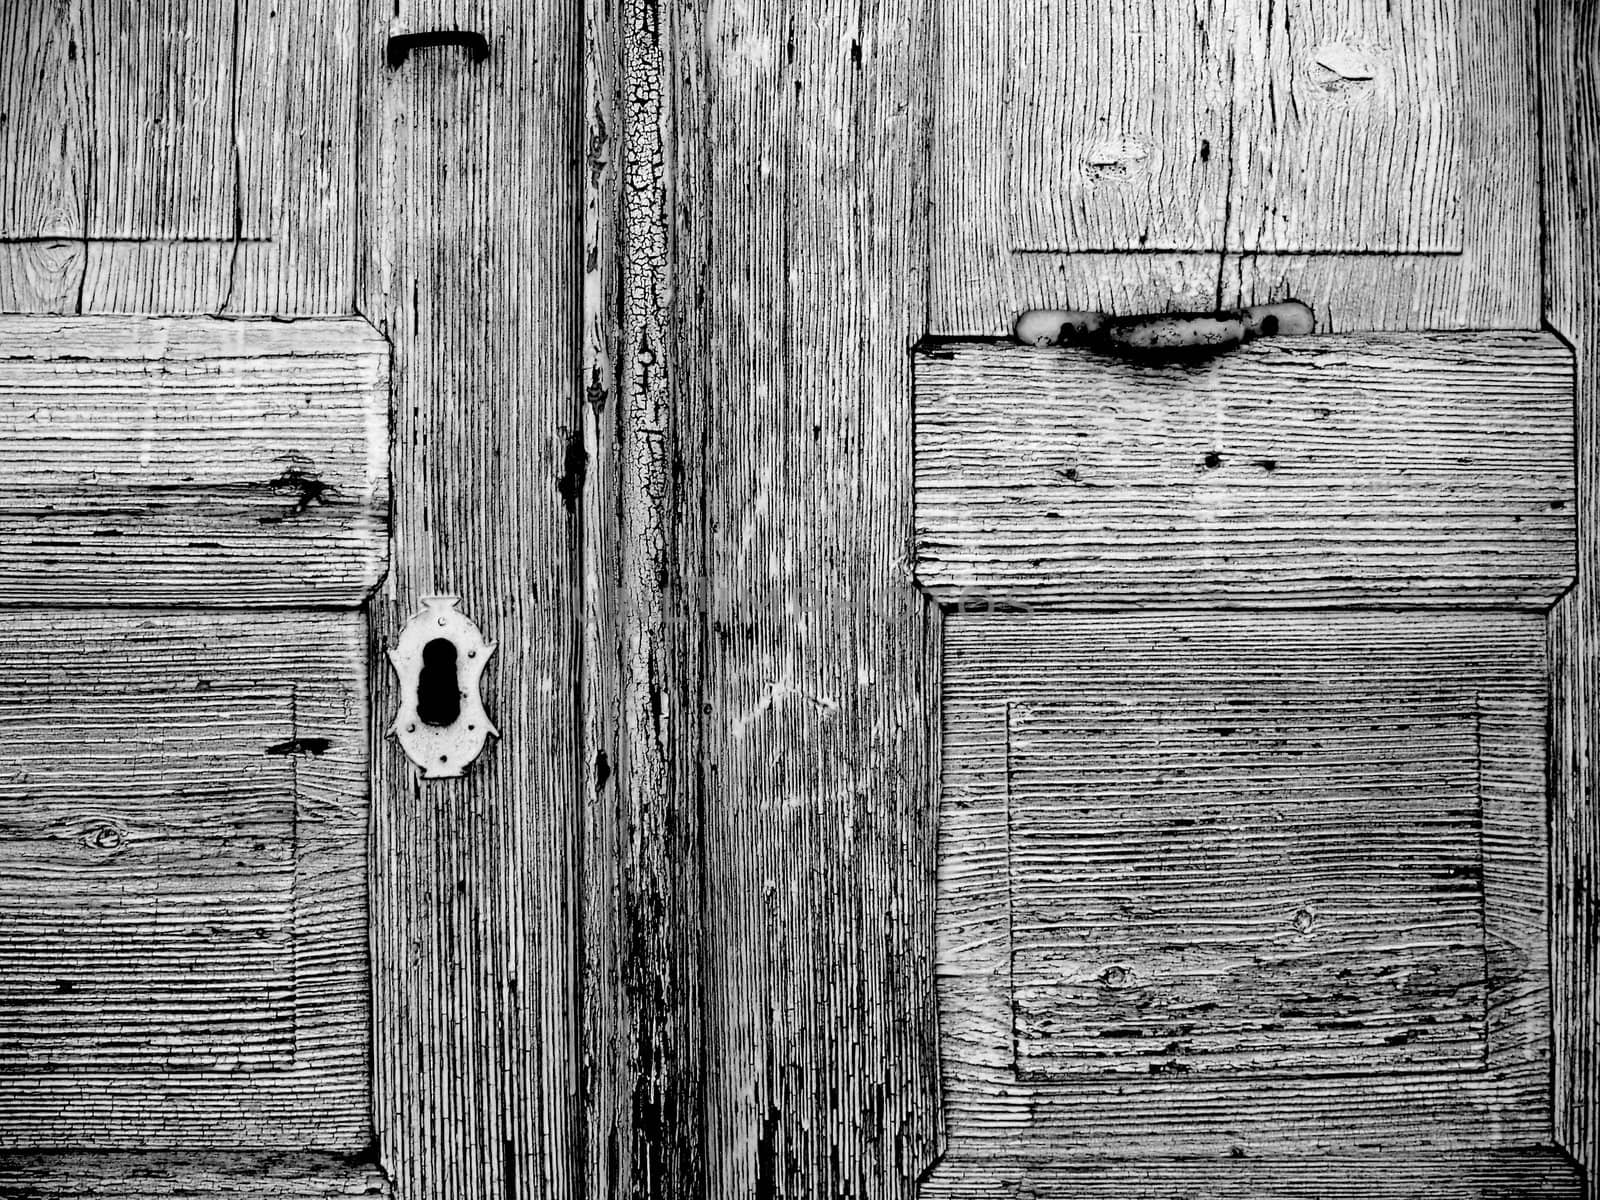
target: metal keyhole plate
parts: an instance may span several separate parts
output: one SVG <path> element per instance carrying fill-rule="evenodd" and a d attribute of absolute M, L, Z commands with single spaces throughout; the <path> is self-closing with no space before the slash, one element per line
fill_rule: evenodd
<path fill-rule="evenodd" d="M 483 706 L 480 693 L 481 674 L 495 646 L 485 641 L 476 625 L 458 610 L 459 596 L 423 596 L 421 609 L 408 620 L 395 646 L 387 652 L 400 682 L 400 704 L 391 732 L 426 778 L 458 777 L 482 751 L 489 735 L 499 736 Z"/>

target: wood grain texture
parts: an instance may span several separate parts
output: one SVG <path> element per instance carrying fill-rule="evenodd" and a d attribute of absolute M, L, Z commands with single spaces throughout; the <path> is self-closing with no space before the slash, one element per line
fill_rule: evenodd
<path fill-rule="evenodd" d="M 946 603 L 1056 605 L 1160 602 L 1525 605 L 1545 608 L 1572 580 L 1574 549 L 1570 352 L 1549 334 L 1484 334 L 1266 339 L 1199 365 L 1134 365 L 1079 349 L 969 343 L 943 345 L 916 357 L 918 578 Z"/>
<path fill-rule="evenodd" d="M 239 1197 L 254 1200 L 334 1200 L 345 1197 L 382 1197 L 392 1194 L 386 1178 L 377 1164 L 331 1154 L 226 1151 L 207 1154 L 145 1153 L 72 1153 L 0 1155 L 0 1200 L 175 1200 L 180 1197 Z"/>
<path fill-rule="evenodd" d="M 1204 5 L 1159 4 L 1128 9 L 1094 4 L 1029 4 L 1008 22 L 1011 73 L 1007 101 L 1013 250 L 1028 251 L 1460 252 L 1460 159 L 1457 141 L 1458 94 L 1454 0 L 1348 0 L 1335 4 L 1295 0 L 1269 6 L 1250 0 L 1223 0 Z"/>
<path fill-rule="evenodd" d="M 52 238 L 47 240 L 0 244 L 0 298 L 11 297 L 0 305 L 0 309 L 51 314 L 75 313 L 87 250 L 83 241 Z"/>
<path fill-rule="evenodd" d="M 362 64 L 380 57 L 381 47 L 361 38 L 360 5 L 352 0 L 238 0 L 234 55 L 240 66 L 240 87 L 235 97 L 237 202 L 218 311 L 230 314 L 335 314 L 355 311 L 358 221 L 372 217 L 358 208 L 357 170 L 358 82 Z M 86 299 L 112 312 L 142 306 L 151 311 L 174 311 L 180 297 L 115 289 L 117 265 L 112 254 L 98 277 L 92 270 L 85 287 Z M 145 277 L 160 279 L 165 264 L 143 266 Z M 196 309 L 208 308 L 197 291 L 192 303 Z"/>
<path fill-rule="evenodd" d="M 917 148 L 924 140 L 932 6 L 913 0 L 863 6 L 838 0 L 663 8 L 675 32 L 676 162 L 684 429 L 679 431 L 683 477 L 693 489 L 681 519 L 705 544 L 700 565 L 704 862 L 705 1195 L 906 1197 L 933 1154 L 938 1110 L 930 963 L 936 675 L 934 617 L 910 580 L 910 345 L 922 331 L 924 242 Z"/>
<path fill-rule="evenodd" d="M 352 311 L 355 257 L 355 5 L 302 0 L 167 0 L 137 5 L 99 0 L 10 5 L 0 19 L 5 66 L 0 103 L 0 312 L 328 314 Z"/>
<path fill-rule="evenodd" d="M 4 46 L 5 71 L 0 71 L 0 110 L 7 118 L 0 125 L 0 238 L 82 237 L 89 191 L 92 96 L 84 71 L 82 53 L 88 35 L 81 6 L 9 5 L 0 18 L 0 45 Z"/>
<path fill-rule="evenodd" d="M 1220 250 L 1236 175 L 1236 151 L 1230 132 L 1240 109 L 1228 60 L 1234 40 L 1265 14 L 1242 11 L 1244 4 L 1114 6 L 1110 5 L 1028 3 L 1019 18 L 998 21 L 1011 71 L 985 80 L 1005 109 L 1003 154 L 1006 159 L 1008 241 L 1012 249 L 1071 251 L 1166 250 Z M 1245 99 L 1266 104 L 1266 92 Z M 1215 24 L 1215 44 L 1206 36 Z"/>
<path fill-rule="evenodd" d="M 1192 611 L 1159 613 L 957 614 L 945 618 L 938 934 L 938 972 L 947 1156 L 962 1159 L 1344 1154 L 1361 1145 L 1395 1152 L 1544 1142 L 1550 1129 L 1544 617 L 1542 613 Z M 1238 899 L 1262 898 L 1261 922 L 1273 927 L 1301 916 L 1308 951 L 1348 950 L 1351 930 L 1369 947 L 1418 945 L 1407 994 L 1422 1003 L 1445 995 L 1466 956 L 1434 935 L 1473 902 L 1465 883 L 1482 890 L 1480 975 L 1486 987 L 1481 1060 L 1409 1065 L 1359 1051 L 1347 1072 L 1193 1069 L 1022 1078 L 1014 1042 L 1013 975 L 1029 937 L 1020 885 L 1044 886 L 1043 865 L 1015 861 L 1015 812 L 1008 817 L 1008 792 L 1016 783 L 1015 746 L 1008 752 L 1007 707 L 1085 711 L 1119 697 L 1126 709 L 1103 737 L 1132 736 L 1128 715 L 1183 693 L 1194 697 L 1188 719 L 1203 723 L 1209 710 L 1235 709 L 1232 738 L 1249 737 L 1248 707 L 1228 700 L 1362 696 L 1372 717 L 1392 697 L 1395 724 L 1367 756 L 1394 798 L 1381 811 L 1313 824 L 1311 810 L 1344 779 L 1326 752 L 1294 758 L 1310 797 L 1269 827 L 1295 842 L 1294 858 L 1274 857 L 1272 839 L 1257 837 L 1256 877 Z M 1129 852 L 1155 854 L 1160 827 L 1173 839 L 1203 837 L 1209 811 L 1181 766 L 1182 723 L 1152 743 L 1128 749 L 1107 806 L 1151 827 Z M 1105 911 L 1125 940 L 1160 934 L 1159 895 L 1190 892 L 1201 928 L 1211 893 L 1200 879 L 1189 890 L 1182 862 L 1167 860 L 1158 883 L 1092 857 L 1095 839 L 1085 833 L 1070 851 L 1092 870 L 1071 904 L 1036 900 L 1059 924 Z M 1407 707 L 1410 698 L 1451 709 L 1464 693 L 1475 696 L 1480 853 L 1474 858 L 1454 823 L 1406 789 L 1463 748 Z M 1467 869 L 1463 878 L 1376 886 L 1353 878 L 1364 870 L 1384 874 L 1442 861 Z M 1435 885 L 1442 911 L 1391 944 L 1393 914 Z M 1217 828 L 1213 849 L 1245 843 L 1258 826 L 1242 814 Z M 1162 802 L 1137 788 L 1150 772 L 1162 777 Z M 1054 774 L 1052 789 L 1083 787 L 1085 775 Z M 1216 944 L 1186 932 L 1181 942 L 1200 955 Z M 1374 992 L 1352 987 L 1350 1017 Z M 1212 755 L 1203 772 L 1222 772 L 1229 758 Z M 1097 978 L 1116 966 L 1140 968 L 1120 960 L 1098 962 Z M 1334 951 L 1330 960 L 1355 968 L 1360 958 Z M 1296 747 L 1292 736 L 1277 752 L 1280 767 Z M 1049 887 L 1077 888 L 1069 871 Z"/>
<path fill-rule="evenodd" d="M 0 192 L 7 196 L 0 236 L 76 235 L 81 237 L 219 239 L 231 236 L 236 183 L 230 158 L 236 62 L 233 53 L 235 6 L 231 0 L 159 0 L 141 5 L 83 2 L 8 6 L 3 42 L 8 50 L 6 135 L 0 145 Z"/>
<path fill-rule="evenodd" d="M 355 606 L 378 583 L 387 557 L 387 346 L 362 320 L 291 323 L 192 319 L 0 317 L 0 536 L 8 550 L 0 570 L 0 605 Z"/>
<path fill-rule="evenodd" d="M 61 688 L 36 669 L 20 674 L 13 659 L 0 695 L 14 715 L 7 726 L 9 786 L 1 785 L 0 918 L 7 934 L 0 948 L 0 1073 L 96 1069 L 113 1072 L 284 1069 L 294 1056 L 296 787 L 293 756 L 264 750 L 294 744 L 297 706 L 291 686 L 260 679 L 251 687 L 184 691 L 169 684 L 116 693 L 99 679 Z M 31 640 L 7 647 L 45 662 L 67 648 Z"/>
<path fill-rule="evenodd" d="M 1600 767 L 1600 308 L 1594 286 L 1600 251 L 1593 215 L 1600 202 L 1600 96 L 1600 10 L 1572 0 L 1547 0 L 1540 7 L 1543 82 L 1546 257 L 1546 317 L 1552 327 L 1573 344 L 1577 364 L 1578 582 L 1553 612 L 1550 626 L 1552 666 L 1552 938 L 1555 1135 L 1588 1172 L 1590 1200 L 1600 1200 L 1600 803 L 1596 792 Z"/>
<path fill-rule="evenodd" d="M 1189 1160 L 1007 1161 L 960 1159 L 943 1161 L 924 1184 L 920 1194 L 926 1200 L 1166 1200 L 1400 1200 L 1577 1200 L 1584 1195 L 1578 1170 L 1559 1152 L 1545 1146 L 1465 1151 L 1410 1150 L 1382 1155 L 1351 1153 L 1307 1158 L 1250 1156 Z"/>
<path fill-rule="evenodd" d="M 498 649 L 484 679 L 484 705 L 500 733 L 462 779 L 420 782 L 397 743 L 385 739 L 374 754 L 373 913 L 376 1123 L 383 1156 L 399 1194 L 415 1200 L 572 1196 L 583 1154 L 577 1126 L 584 1064 L 579 1045 L 578 851 L 582 834 L 578 494 L 568 448 L 579 435 L 580 10 L 528 0 L 377 2 L 363 5 L 369 101 L 363 116 L 363 208 L 371 214 L 363 305 L 394 343 L 393 570 L 373 601 L 374 729 L 386 725 L 396 704 L 393 676 L 380 657 L 425 594 L 451 593 Z M 418 51 L 391 73 L 377 51 L 388 33 L 453 28 L 482 32 L 490 54 L 481 64 L 453 49 Z"/>
<path fill-rule="evenodd" d="M 10 717 L 0 745 L 0 917 L 5 933 L 0 954 L 0 1147 L 136 1148 L 242 1144 L 352 1151 L 369 1141 L 365 623 L 356 613 L 184 614 L 45 610 L 6 613 L 0 621 L 7 653 L 0 699 Z"/>
<path fill-rule="evenodd" d="M 1110 1073 L 1473 1071 L 1484 1065 L 1485 962 L 1477 703 L 1473 690 L 1385 685 L 1379 692 L 1337 685 L 1256 695 L 1204 677 L 1164 676 L 1098 693 L 1067 682 L 1068 700 L 1008 707 L 1008 827 L 1014 1031 L 1018 1075 L 1043 1079 Z"/>
<path fill-rule="evenodd" d="M 951 5 L 940 11 L 935 112 L 930 145 L 930 332 L 943 335 L 1002 335 L 1018 311 L 1042 306 L 1128 313 L 1201 309 L 1299 298 L 1317 310 L 1319 332 L 1538 326 L 1537 132 L 1533 13 L 1495 0 L 1258 4 L 1165 2 L 1133 11 L 1076 1 L 1051 7 Z M 1069 232 L 1076 253 L 1024 251 L 1042 228 Z M 1043 162 L 1070 186 L 1022 185 Z M 1119 70 L 1078 75 L 1071 64 L 1108 62 Z M 1121 80 L 1142 73 L 1160 82 L 1148 91 Z M 1298 253 L 1311 240 L 1348 252 Z M 1082 133 L 1075 141 L 1055 129 L 1063 122 Z"/>
<path fill-rule="evenodd" d="M 705 1196 L 701 1019 L 701 775 L 698 710 L 701 622 L 695 608 L 699 528 L 679 515 L 694 486 L 683 475 L 678 430 L 695 419 L 679 410 L 686 402 L 673 342 L 679 262 L 672 240 L 674 189 L 667 136 L 677 119 L 672 72 L 674 19 L 651 0 L 595 0 L 585 6 L 585 100 L 586 110 L 583 475 L 585 814 L 583 900 L 586 1190 L 591 1196 Z"/>

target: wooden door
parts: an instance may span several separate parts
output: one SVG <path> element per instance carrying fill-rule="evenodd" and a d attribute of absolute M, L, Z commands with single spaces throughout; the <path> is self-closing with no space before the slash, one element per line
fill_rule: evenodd
<path fill-rule="evenodd" d="M 1536 1193 L 1577 1179 L 1551 1144 L 1548 870 L 1548 610 L 1571 583 L 1573 566 L 1572 352 L 1547 332 L 1331 335 L 1262 342 L 1205 362 L 1152 366 L 1077 349 L 948 344 L 918 361 L 919 576 L 945 601 L 939 967 L 948 1152 L 924 1193 L 961 1195 L 1002 1175 L 1067 1195 L 1104 1159 L 1133 1160 L 1126 1178 L 1241 1195 L 1295 1188 L 1424 1194 L 1502 1186 Z M 1392 1165 L 1382 1180 L 1361 1179 L 1372 1146 Z"/>
<path fill-rule="evenodd" d="M 1594 1196 L 1597 1070 L 1592 545 L 1596 22 L 1584 4 L 1442 0 L 1099 4 L 450 0 L 58 0 L 0 8 L 0 696 L 0 1195 L 777 1196 Z M 386 656 L 426 597 L 444 593 L 497 645 L 482 690 L 498 734 L 462 778 L 422 778 L 389 730 L 402 698 Z M 1317 328 L 1200 361 L 1156 363 L 1010 340 L 1023 310 L 1209 311 L 1294 297 L 1312 306 Z"/>
<path fill-rule="evenodd" d="M 3 1195 L 572 1196 L 576 1173 L 578 794 L 574 494 L 563 481 L 577 427 L 577 11 L 496 3 L 459 16 L 434 5 L 73 1 L 5 5 L 0 20 L 0 534 L 5 726 L 0 738 L 0 1186 Z M 402 699 L 386 654 L 427 597 L 442 593 L 497 643 L 483 692 L 500 737 L 465 778 L 422 779 L 391 730 Z M 485 61 L 447 45 L 390 61 L 389 36 L 456 26 L 458 18 L 494 48 Z"/>
<path fill-rule="evenodd" d="M 944 14 L 943 91 L 934 104 L 931 341 L 914 355 L 916 573 L 944 613 L 936 968 L 945 1146 L 922 1195 L 1580 1195 L 1592 1157 L 1592 932 L 1579 916 L 1592 869 L 1578 694 L 1570 613 L 1584 593 L 1585 366 L 1570 315 L 1541 305 L 1570 267 L 1540 244 L 1561 231 L 1569 181 L 1540 158 L 1540 78 L 1581 51 L 1559 10 L 1466 3 L 1078 6 Z M 1182 359 L 1099 340 L 1030 348 L 1000 336 L 1025 308 L 1163 313 L 1289 300 L 1315 310 L 1315 332 Z M 1547 134 L 1569 99 L 1547 87 Z M 1558 125 L 1559 161 L 1578 127 Z"/>

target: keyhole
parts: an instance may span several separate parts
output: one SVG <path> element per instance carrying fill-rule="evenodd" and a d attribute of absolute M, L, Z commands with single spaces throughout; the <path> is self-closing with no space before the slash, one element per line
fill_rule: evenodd
<path fill-rule="evenodd" d="M 457 651 L 453 642 L 445 638 L 435 638 L 424 645 L 418 686 L 417 715 L 427 726 L 446 727 L 454 724 L 460 715 L 462 694 L 457 679 Z"/>

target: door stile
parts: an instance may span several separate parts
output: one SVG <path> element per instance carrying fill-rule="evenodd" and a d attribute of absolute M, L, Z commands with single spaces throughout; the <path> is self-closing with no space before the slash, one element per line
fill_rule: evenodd
<path fill-rule="evenodd" d="M 582 432 L 568 447 L 569 505 L 578 498 L 582 517 L 582 684 L 584 843 L 582 898 L 585 1182 L 590 1196 L 666 1197 L 704 1195 L 701 997 L 701 771 L 698 699 L 702 622 L 696 605 L 698 527 L 680 518 L 696 485 L 680 430 L 692 400 L 682 392 L 670 136 L 677 120 L 673 78 L 667 67 L 676 13 L 646 0 L 586 0 L 584 8 L 584 272 Z"/>
<path fill-rule="evenodd" d="M 359 305 L 393 345 L 391 464 L 394 478 L 392 568 L 372 605 L 373 752 L 372 929 L 376 1135 L 398 1195 L 414 1200 L 483 1196 L 564 1198 L 578 1194 L 577 876 L 582 742 L 573 703 L 579 658 L 577 512 L 567 497 L 568 447 L 577 435 L 580 183 L 578 178 L 579 22 L 576 6 L 508 0 L 463 4 L 384 0 L 364 6 L 361 203 L 366 222 Z M 395 676 L 384 656 L 426 595 L 459 595 L 461 609 L 497 647 L 484 678 L 484 703 L 499 733 L 462 778 L 422 780 L 389 730 L 397 705 Z M 390 35 L 458 29 L 482 33 L 489 53 L 479 62 L 456 46 L 420 47 L 389 68 L 384 49 Z"/>
<path fill-rule="evenodd" d="M 910 1196 L 933 1152 L 936 1118 L 931 981 L 935 612 L 910 579 L 910 347 L 923 331 L 922 165 L 929 28 L 920 4 L 863 14 L 848 6 L 810 4 L 778 14 L 634 3 L 587 9 L 585 583 L 587 803 L 585 910 L 588 1181 L 591 1190 L 642 1196 Z"/>
<path fill-rule="evenodd" d="M 1600 807 L 1595 794 L 1600 757 L 1600 678 L 1595 642 L 1600 635 L 1600 565 L 1595 536 L 1600 517 L 1600 415 L 1600 313 L 1595 304 L 1595 272 L 1600 263 L 1600 237 L 1592 217 L 1600 203 L 1600 102 L 1600 12 L 1579 0 L 1545 0 L 1540 9 L 1545 321 L 1573 347 L 1577 369 L 1575 432 L 1578 532 L 1577 582 L 1552 611 L 1549 630 L 1552 673 L 1551 903 L 1553 1106 L 1555 1139 L 1586 1169 L 1589 1197 L 1600 1197 L 1600 867 Z"/>
<path fill-rule="evenodd" d="M 788 4 L 665 4 L 674 31 L 667 69 L 679 99 L 673 175 L 679 236 L 680 357 L 686 525 L 702 530 L 701 748 L 706 766 L 703 818 L 704 891 L 705 1197 L 911 1197 L 935 1150 L 939 1117 L 933 985 L 933 874 L 938 686 L 937 610 L 912 580 L 911 347 L 925 331 L 927 270 L 925 160 L 934 12 L 920 0 L 872 4 L 806 0 Z"/>

